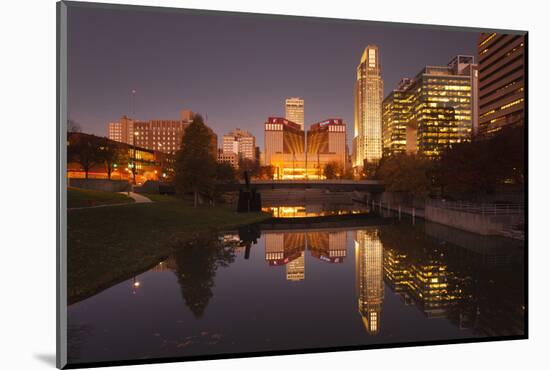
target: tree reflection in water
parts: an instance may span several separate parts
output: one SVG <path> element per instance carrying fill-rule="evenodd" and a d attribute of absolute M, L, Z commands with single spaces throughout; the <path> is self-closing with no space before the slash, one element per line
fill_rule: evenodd
<path fill-rule="evenodd" d="M 225 267 L 234 262 L 235 258 L 234 249 L 220 241 L 215 233 L 202 235 L 194 240 L 179 247 L 174 255 L 175 263 L 175 273 L 179 283 L 182 296 L 189 308 L 198 319 L 202 316 L 213 294 L 214 280 L 218 267 Z"/>

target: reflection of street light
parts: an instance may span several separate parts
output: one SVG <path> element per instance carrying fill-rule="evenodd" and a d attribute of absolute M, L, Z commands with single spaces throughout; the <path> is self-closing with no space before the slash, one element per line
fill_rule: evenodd
<path fill-rule="evenodd" d="M 135 294 L 136 294 L 136 289 L 140 287 L 140 283 L 134 275 L 133 279 L 132 288 L 132 293 Z"/>

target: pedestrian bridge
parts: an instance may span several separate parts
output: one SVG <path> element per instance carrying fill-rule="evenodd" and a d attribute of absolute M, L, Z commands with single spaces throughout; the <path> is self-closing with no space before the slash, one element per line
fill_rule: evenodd
<path fill-rule="evenodd" d="M 332 191 L 354 191 L 375 193 L 384 192 L 384 185 L 380 182 L 376 180 L 253 180 L 250 185 L 261 192 L 263 190 L 288 189 L 304 190 L 305 189 L 322 189 Z M 245 187 L 244 180 L 239 183 L 231 184 L 218 184 L 216 189 L 223 191 L 237 191 Z"/>

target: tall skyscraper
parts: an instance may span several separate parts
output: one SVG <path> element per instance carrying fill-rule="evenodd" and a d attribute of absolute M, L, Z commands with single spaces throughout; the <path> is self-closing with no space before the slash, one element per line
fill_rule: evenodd
<path fill-rule="evenodd" d="M 413 95 L 413 114 L 411 118 L 417 128 L 417 144 L 419 152 L 429 157 L 439 157 L 443 150 L 457 143 L 471 140 L 473 128 L 477 126 L 478 119 L 477 114 L 477 91 L 478 77 L 477 66 L 474 62 L 473 56 L 458 55 L 449 62 L 447 66 L 427 66 L 419 72 L 415 78 L 415 84 L 410 88 Z"/>
<path fill-rule="evenodd" d="M 525 37 L 521 35 L 489 33 L 481 33 L 479 37 L 478 48 L 479 78 L 479 131 L 473 134 L 490 135 L 508 126 L 519 126 L 524 124 L 525 118 L 524 106 L 525 94 L 524 88 L 525 80 Z"/>
<path fill-rule="evenodd" d="M 356 285 L 358 300 L 358 309 L 367 333 L 373 335 L 378 333 L 380 329 L 380 324 L 382 305 L 384 295 L 383 274 L 383 247 L 377 230 L 357 230 L 355 233 L 355 252 L 356 274 Z"/>
<path fill-rule="evenodd" d="M 364 166 L 365 161 L 370 164 L 377 164 L 382 155 L 382 111 L 383 89 L 383 81 L 381 77 L 381 71 L 379 53 L 378 47 L 374 45 L 368 45 L 363 52 L 357 71 L 355 87 L 355 118 L 353 148 L 353 157 L 352 159 L 354 168 L 359 169 Z"/>
<path fill-rule="evenodd" d="M 288 120 L 298 124 L 301 128 L 301 130 L 304 130 L 304 100 L 298 97 L 293 97 L 285 99 L 285 118 Z"/>
<path fill-rule="evenodd" d="M 397 87 L 383 100 L 383 129 L 382 133 L 383 149 L 383 155 L 390 155 L 407 152 L 407 125 L 410 119 L 411 111 L 412 94 L 409 91 L 413 81 L 409 78 L 403 78 Z M 416 138 L 414 138 L 415 144 L 416 147 Z"/>
<path fill-rule="evenodd" d="M 244 159 L 254 161 L 256 160 L 256 154 L 255 137 L 251 133 L 247 131 L 241 130 L 238 128 L 234 130 L 223 136 L 223 152 L 226 154 L 232 153 L 236 154 L 239 160 L 243 160 Z"/>
<path fill-rule="evenodd" d="M 384 100 L 384 147 L 388 153 L 407 152 L 417 152 L 432 158 L 438 158 L 444 150 L 456 143 L 471 141 L 473 129 L 477 126 L 478 118 L 477 92 L 478 80 L 478 71 L 473 56 L 458 55 L 449 62 L 447 66 L 426 66 L 409 82 L 402 84 Z"/>

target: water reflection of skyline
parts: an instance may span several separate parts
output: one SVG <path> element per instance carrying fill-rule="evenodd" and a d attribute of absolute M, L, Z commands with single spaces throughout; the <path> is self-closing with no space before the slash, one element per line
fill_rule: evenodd
<path fill-rule="evenodd" d="M 378 230 L 375 229 L 371 230 L 359 230 L 355 231 L 355 267 L 358 308 L 364 326 L 368 334 L 374 335 L 379 333 L 383 298 L 384 294 L 383 277 L 383 249 L 382 244 L 378 235 Z"/>
<path fill-rule="evenodd" d="M 306 253 L 320 261 L 337 264 L 342 263 L 347 256 L 348 240 L 352 242 L 355 256 L 355 287 L 358 311 L 366 332 L 371 335 L 380 334 L 384 300 L 384 284 L 394 294 L 398 296 L 403 304 L 417 307 L 426 317 L 447 319 L 458 328 L 476 328 L 480 333 L 494 333 L 517 334 L 523 332 L 521 305 L 516 304 L 517 295 L 506 301 L 506 297 L 494 297 L 510 307 L 505 310 L 484 299 L 483 295 L 488 294 L 485 280 L 471 268 L 473 259 L 485 264 L 480 269 L 492 268 L 496 257 L 500 262 L 496 266 L 506 265 L 510 258 L 505 252 L 501 251 L 491 257 L 477 255 L 453 244 L 442 243 L 426 236 L 418 237 L 416 228 L 399 233 L 391 228 L 370 227 L 353 231 L 348 229 L 265 231 L 261 233 L 264 243 L 264 259 L 270 267 L 286 267 L 286 281 L 298 282 L 306 279 Z M 250 245 L 250 241 L 243 241 L 238 233 L 228 233 L 218 239 L 225 252 L 220 255 L 211 248 L 209 253 L 198 254 L 195 250 L 193 263 L 185 263 L 190 259 L 181 251 L 178 258 L 172 257 L 156 266 L 152 271 L 174 271 L 179 278 L 179 282 L 186 295 L 184 299 L 197 316 L 201 315 L 212 296 L 213 281 L 217 267 L 232 264 L 234 253 L 243 253 L 245 247 Z M 201 265 L 195 258 L 201 255 L 211 261 L 202 263 L 206 274 L 191 266 Z M 489 325 L 488 315 L 499 314 L 499 325 Z M 202 286 L 203 292 L 190 288 Z"/>
<path fill-rule="evenodd" d="M 414 226 L 401 223 L 377 226 L 280 230 L 280 225 L 271 230 L 249 227 L 219 235 L 212 233 L 177 247 L 171 257 L 135 277 L 141 284 L 136 289 L 131 278 L 69 308 L 70 324 L 79 327 L 88 325 L 91 329 L 81 341 L 74 332 L 71 345 L 78 361 L 100 354 L 122 359 L 126 354 L 117 352 L 116 341 L 137 339 L 148 342 L 152 355 L 203 354 L 215 349 L 231 351 L 237 345 L 243 350 L 283 349 L 308 343 L 324 346 L 353 345 L 483 337 L 517 336 L 524 333 L 523 251 L 520 244 L 460 233 L 442 226 L 418 224 Z M 109 325 L 117 330 L 107 334 L 99 329 Z M 327 316 L 335 318 L 323 322 L 323 328 L 314 325 Z M 105 343 L 111 343 L 110 352 L 104 352 Z M 139 353 L 138 345 L 132 349 Z"/>
<path fill-rule="evenodd" d="M 308 250 L 312 256 L 322 261 L 332 263 L 341 263 L 346 256 L 347 240 L 347 231 L 297 231 L 295 232 L 267 232 L 263 233 L 265 250 L 265 259 L 270 266 L 275 266 L 286 265 L 286 278 L 290 281 L 300 281 L 305 279 L 305 251 Z"/>

